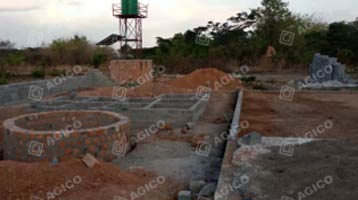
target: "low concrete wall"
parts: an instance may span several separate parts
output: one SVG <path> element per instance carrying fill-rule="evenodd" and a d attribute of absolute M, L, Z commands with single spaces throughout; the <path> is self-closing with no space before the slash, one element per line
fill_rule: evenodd
<path fill-rule="evenodd" d="M 97 97 L 76 97 L 72 99 L 68 97 L 58 97 L 58 98 L 42 102 L 32 104 L 31 107 L 36 112 L 40 111 L 67 110 L 104 110 L 123 114 L 127 116 L 131 119 L 133 128 L 136 129 L 146 128 L 150 125 L 155 124 L 159 121 L 164 121 L 173 127 L 178 128 L 184 127 L 186 123 L 197 121 L 204 111 L 208 102 L 204 99 L 197 99 L 195 94 L 190 94 L 185 95 L 181 94 L 174 94 L 168 95 L 162 95 L 155 98 L 127 98 L 126 101 L 121 102 L 111 98 Z"/>
<path fill-rule="evenodd" d="M 231 192 L 233 192 L 228 190 L 228 186 L 234 185 L 233 184 L 233 165 L 231 164 L 232 158 L 232 156 L 235 151 L 237 147 L 237 134 L 240 127 L 240 123 L 239 123 L 241 112 L 242 103 L 243 97 L 243 91 L 239 91 L 238 93 L 235 111 L 234 114 L 231 125 L 230 132 L 230 137 L 226 145 L 224 157 L 223 159 L 221 168 L 218 182 L 214 197 L 214 200 L 227 200 L 229 199 L 228 195 L 224 195 Z"/>
<path fill-rule="evenodd" d="M 100 87 L 113 86 L 116 84 L 103 74 L 103 73 L 96 69 L 94 69 L 89 71 L 86 75 L 80 76 L 64 77 L 66 76 L 57 77 L 53 79 L 37 81 L 26 82 L 11 84 L 0 86 L 0 104 L 3 105 L 21 103 L 29 103 L 33 101 L 40 101 L 44 97 L 57 94 L 62 93 L 68 92 L 72 90 L 82 89 L 94 87 Z"/>

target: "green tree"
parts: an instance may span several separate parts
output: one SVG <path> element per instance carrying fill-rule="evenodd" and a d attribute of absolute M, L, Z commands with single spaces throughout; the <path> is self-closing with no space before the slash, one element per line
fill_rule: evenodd
<path fill-rule="evenodd" d="M 106 62 L 111 57 L 112 51 L 110 49 L 106 48 L 98 48 L 100 47 L 96 48 L 94 52 L 92 57 L 92 61 L 91 64 L 96 68 L 97 68 L 102 64 Z"/>
<path fill-rule="evenodd" d="M 0 49 L 5 49 L 7 50 L 14 49 L 15 45 L 15 44 L 8 40 L 0 40 Z"/>
<path fill-rule="evenodd" d="M 351 23 L 342 22 L 338 22 L 330 24 L 329 27 L 327 34 L 327 40 L 329 44 L 329 49 L 327 49 L 327 53 L 333 56 L 337 56 L 339 52 L 341 52 L 340 54 L 344 53 L 343 49 L 346 53 L 348 49 L 352 52 L 348 53 L 353 55 L 348 57 L 352 57 L 354 62 L 357 63 L 358 61 L 358 30 L 358 26 L 355 25 L 356 21 Z"/>
<path fill-rule="evenodd" d="M 53 62 L 57 64 L 68 64 L 72 65 L 81 64 L 87 64 L 91 63 L 92 59 L 92 55 L 94 51 L 94 47 L 90 43 L 85 36 L 80 36 L 76 35 L 72 38 L 68 39 L 57 39 L 52 42 L 49 47 L 51 52 Z"/>
<path fill-rule="evenodd" d="M 12 53 L 8 55 L 6 59 L 6 63 L 11 66 L 19 65 L 23 63 L 25 61 L 25 57 L 22 52 L 18 51 L 13 53 Z"/>
<path fill-rule="evenodd" d="M 288 8 L 288 3 L 284 2 L 281 0 L 263 0 L 261 3 L 262 6 L 255 10 L 258 16 L 256 34 L 265 42 L 263 45 L 265 48 L 270 45 L 277 46 L 280 37 L 281 31 L 292 25 L 294 21 L 294 16 Z"/>

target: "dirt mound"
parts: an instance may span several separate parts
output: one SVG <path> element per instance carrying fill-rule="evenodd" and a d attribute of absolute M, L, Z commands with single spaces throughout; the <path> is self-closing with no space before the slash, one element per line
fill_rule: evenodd
<path fill-rule="evenodd" d="M 157 96 L 162 94 L 179 93 L 192 93 L 190 94 L 196 93 L 197 89 L 201 86 L 210 87 L 215 91 L 219 91 L 226 92 L 235 90 L 239 88 L 243 87 L 241 81 L 234 79 L 232 76 L 214 68 L 206 68 L 197 70 L 183 77 L 172 80 L 161 80 L 154 82 L 149 82 L 142 85 L 138 87 L 132 89 L 128 89 L 127 96 L 130 97 L 152 97 Z M 113 87 L 106 87 L 104 88 L 97 88 L 85 90 L 78 93 L 82 96 L 103 96 L 112 97 Z"/>
<path fill-rule="evenodd" d="M 358 179 L 358 175 L 357 171 L 358 165 L 358 161 L 356 156 L 358 139 L 348 140 L 340 140 L 320 141 L 298 146 L 295 149 L 293 156 L 287 156 L 279 154 L 279 147 L 272 148 L 272 153 L 264 155 L 257 160 L 259 171 L 254 171 L 255 175 L 255 184 L 262 188 L 261 195 L 269 196 L 272 199 L 285 199 L 281 197 L 284 195 L 291 197 L 286 199 L 300 199 L 321 200 L 356 200 L 358 195 L 357 185 Z"/>
<path fill-rule="evenodd" d="M 194 89 L 200 86 L 208 86 L 212 88 L 216 87 L 215 86 L 215 82 L 217 84 L 221 84 L 223 89 L 230 85 L 242 86 L 240 82 L 236 80 L 231 76 L 215 68 L 206 68 L 204 69 L 200 69 L 193 72 L 181 78 L 176 79 L 168 82 L 169 85 L 179 88 L 187 88 Z"/>
<path fill-rule="evenodd" d="M 91 169 L 87 168 L 79 159 L 71 159 L 73 160 L 64 161 L 56 165 L 50 166 L 48 162 L 34 163 L 24 163 L 9 161 L 4 161 L 0 162 L 0 199 L 29 199 L 35 196 L 39 198 L 48 199 L 48 195 L 55 195 L 56 199 L 60 197 L 67 199 L 99 199 L 98 197 L 105 199 L 113 199 L 113 197 L 120 194 L 118 189 L 128 191 L 136 191 L 138 187 L 143 186 L 157 177 L 153 174 L 142 171 L 137 171 L 134 173 L 123 171 L 112 165 L 107 163 L 101 163 L 101 165 Z M 71 189 L 65 186 L 68 181 L 70 181 Z"/>

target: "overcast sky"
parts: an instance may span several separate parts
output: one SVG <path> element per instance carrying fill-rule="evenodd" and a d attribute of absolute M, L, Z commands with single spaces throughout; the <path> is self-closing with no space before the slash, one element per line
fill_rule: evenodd
<path fill-rule="evenodd" d="M 69 37 L 75 34 L 81 34 L 87 36 L 91 41 L 96 42 L 102 39 L 112 33 L 116 33 L 118 29 L 118 24 L 116 19 L 112 16 L 111 9 L 111 4 L 121 0 L 0 0 L 0 39 L 8 39 L 16 43 L 18 48 L 30 46 L 39 46 L 43 41 L 48 42 L 55 38 L 65 37 Z M 144 46 L 154 46 L 156 36 L 166 37 L 170 37 L 175 33 L 184 31 L 201 25 L 205 25 L 209 21 L 223 21 L 241 11 L 249 10 L 247 8 L 255 8 L 260 5 L 261 0 L 141 0 L 144 4 L 149 4 L 149 18 L 144 20 L 143 24 L 144 32 Z M 290 4 L 289 8 L 295 12 L 306 13 L 313 13 L 330 21 L 352 20 L 358 17 L 358 0 L 287 0 Z"/>

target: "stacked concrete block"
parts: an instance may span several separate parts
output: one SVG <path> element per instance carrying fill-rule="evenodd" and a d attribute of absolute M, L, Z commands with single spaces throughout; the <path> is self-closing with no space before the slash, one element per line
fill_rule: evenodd
<path fill-rule="evenodd" d="M 129 133 L 129 123 L 128 118 L 122 115 L 115 113 L 103 111 L 61 111 L 57 112 L 46 112 L 24 115 L 4 121 L 4 159 L 30 162 L 35 161 L 46 160 L 50 161 L 54 158 L 60 160 L 66 157 L 82 157 L 86 154 L 89 153 L 105 161 L 110 161 L 117 157 L 124 156 L 130 151 Z"/>
<path fill-rule="evenodd" d="M 191 200 L 191 191 L 180 191 L 178 194 L 178 200 Z"/>
<path fill-rule="evenodd" d="M 338 81 L 343 83 L 347 83 L 351 81 L 351 80 L 345 73 L 345 65 L 342 64 L 337 61 L 337 58 L 333 58 L 325 55 L 315 54 L 312 64 L 310 66 L 310 76 L 314 84 L 315 83 L 322 83 L 330 81 Z"/>
<path fill-rule="evenodd" d="M 250 133 L 240 138 L 240 142 L 241 142 L 245 145 L 253 145 L 260 144 L 262 142 L 262 138 L 261 134 L 260 134 L 256 132 L 251 132 L 253 133 Z"/>
<path fill-rule="evenodd" d="M 351 80 L 345 73 L 345 65 L 343 65 L 339 63 L 334 63 L 332 64 L 333 68 L 333 75 L 332 79 L 335 80 L 336 80 L 343 83 L 350 82 Z"/>

